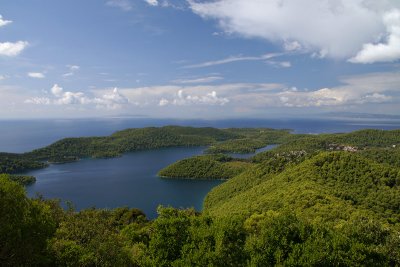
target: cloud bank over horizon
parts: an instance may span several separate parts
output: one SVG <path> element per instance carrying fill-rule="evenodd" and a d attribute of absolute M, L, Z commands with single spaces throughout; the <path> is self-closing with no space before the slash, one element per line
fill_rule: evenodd
<path fill-rule="evenodd" d="M 66 91 L 56 83 L 52 88 L 38 96 L 25 99 L 23 103 L 39 106 L 52 106 L 67 107 L 73 110 L 110 110 L 134 113 L 143 109 L 164 110 L 164 115 L 177 115 L 183 111 L 197 108 L 218 111 L 225 115 L 240 116 L 244 111 L 248 114 L 260 114 L 264 109 L 273 107 L 281 109 L 290 108 L 302 109 L 309 108 L 336 108 L 352 106 L 373 105 L 398 102 L 399 96 L 393 96 L 392 92 L 397 90 L 400 83 L 400 72 L 388 72 L 384 73 L 374 73 L 366 75 L 347 76 L 341 78 L 342 85 L 328 88 L 322 88 L 313 90 L 298 88 L 276 83 L 234 83 L 199 85 L 184 84 L 180 85 L 163 85 L 146 87 L 99 89 L 86 93 L 79 91 Z"/>

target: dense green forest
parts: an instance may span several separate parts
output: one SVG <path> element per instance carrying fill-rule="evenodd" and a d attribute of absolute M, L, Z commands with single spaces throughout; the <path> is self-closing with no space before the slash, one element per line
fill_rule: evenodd
<path fill-rule="evenodd" d="M 181 160 L 168 166 L 160 171 L 158 175 L 162 177 L 171 178 L 180 178 L 213 179 L 228 179 L 238 175 L 253 165 L 253 164 L 244 160 L 236 159 L 226 155 L 222 154 L 215 154 L 211 155 L 203 155 Z"/>
<path fill-rule="evenodd" d="M 63 209 L 57 200 L 31 199 L 27 198 L 23 187 L 7 174 L 0 177 L 0 265 L 7 266 L 251 266 L 400 266 L 400 131 L 365 130 L 342 134 L 298 135 L 285 130 L 257 129 L 226 129 L 165 127 L 169 141 L 161 141 L 164 128 L 122 131 L 111 136 L 109 150 L 102 150 L 93 143 L 100 142 L 98 138 L 78 139 L 83 142 L 93 142 L 80 152 L 75 139 L 64 139 L 44 149 L 21 155 L 15 154 L 3 154 L 16 161 L 45 159 L 80 156 L 113 155 L 114 151 L 122 153 L 131 149 L 145 149 L 147 142 L 158 136 L 157 146 L 182 145 L 211 145 L 209 154 L 181 160 L 160 171 L 161 176 L 189 178 L 215 178 L 228 180 L 215 188 L 206 196 L 203 212 L 197 212 L 192 209 L 181 210 L 170 207 L 159 207 L 157 219 L 148 220 L 141 210 L 123 207 L 111 210 L 89 209 L 75 212 L 70 204 L 68 209 Z M 281 144 L 274 149 L 257 154 L 249 159 L 236 159 L 213 151 L 235 151 L 235 141 L 241 148 L 242 140 L 256 140 L 250 147 L 260 140 L 264 144 Z M 141 144 L 133 142 L 127 150 L 113 150 L 116 143 L 132 140 L 145 133 L 152 133 Z M 55 153 L 64 147 L 67 151 L 64 155 Z"/>
<path fill-rule="evenodd" d="M 23 154 L 5 153 L 0 153 L 0 173 L 18 173 L 22 172 L 26 170 L 37 169 L 43 168 L 48 166 L 46 163 L 27 157 Z"/>
<path fill-rule="evenodd" d="M 111 210 L 89 209 L 76 212 L 71 208 L 64 210 L 56 200 L 28 199 L 22 186 L 10 180 L 4 174 L 0 179 L 0 259 L 1 266 L 271 266 L 275 265 L 308 266 L 395 266 L 400 264 L 400 241 L 398 224 L 385 222 L 369 213 L 367 209 L 346 209 L 343 216 L 324 209 L 323 194 L 316 198 L 316 203 L 310 203 L 308 198 L 301 202 L 302 190 L 297 196 L 302 204 L 307 204 L 312 212 L 299 213 L 299 203 L 296 208 L 272 206 L 248 215 L 230 214 L 226 216 L 215 216 L 206 212 L 201 214 L 191 209 L 181 210 L 168 207 L 159 207 L 158 212 L 159 216 L 150 222 L 140 210 L 121 207 Z M 341 207 L 345 203 L 337 203 Z"/>
<path fill-rule="evenodd" d="M 22 185 L 29 185 L 34 183 L 35 181 L 36 183 L 36 178 L 34 176 L 22 175 L 9 175 L 9 179 L 18 183 Z"/>

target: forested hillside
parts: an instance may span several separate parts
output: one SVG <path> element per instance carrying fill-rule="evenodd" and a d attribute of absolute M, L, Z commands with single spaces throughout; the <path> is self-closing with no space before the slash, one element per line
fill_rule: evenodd
<path fill-rule="evenodd" d="M 237 159 L 221 154 L 210 154 L 194 157 L 177 162 L 160 171 L 160 175 L 178 178 L 223 178 L 228 180 L 215 188 L 207 195 L 202 213 L 191 209 L 181 210 L 170 207 L 159 207 L 157 218 L 150 222 L 140 210 L 125 207 L 109 210 L 89 209 L 76 212 L 71 206 L 65 211 L 56 200 L 32 199 L 27 198 L 21 185 L 12 181 L 8 174 L 0 177 L 0 266 L 241 266 L 400 266 L 400 131 L 366 130 L 343 134 L 297 135 L 282 131 L 282 137 L 270 135 L 272 130 L 268 130 L 269 137 L 264 139 L 264 144 L 279 143 L 273 150 L 260 153 L 249 159 Z M 124 131 L 110 137 L 108 142 L 143 139 L 141 145 L 157 137 L 157 146 L 171 144 L 192 145 L 196 143 L 211 142 L 215 147 L 235 144 L 235 140 L 243 140 L 252 136 L 264 136 L 260 130 L 230 129 L 211 131 L 202 129 L 201 139 L 193 137 L 193 128 L 171 128 L 161 134 L 158 130 Z M 67 138 L 39 152 L 44 155 L 62 147 Z M 66 156 L 75 156 L 79 149 L 71 143 L 71 153 Z M 132 141 L 131 149 L 140 147 L 138 141 Z M 161 142 L 164 133 L 169 142 Z M 14 159 L 19 159 L 15 154 L 7 154 Z M 101 139 L 87 139 L 95 142 Z M 86 151 L 92 151 L 89 144 Z"/>
<path fill-rule="evenodd" d="M 239 214 L 250 215 L 256 212 L 264 212 L 270 210 L 290 209 L 310 220 L 326 221 L 332 223 L 338 223 L 342 220 L 348 220 L 353 213 L 363 214 L 397 225 L 400 221 L 399 209 L 400 205 L 400 169 L 384 164 L 374 162 L 354 153 L 346 152 L 332 152 L 330 153 L 322 153 L 297 165 L 287 167 L 281 172 L 275 173 L 268 170 L 263 172 L 268 163 L 261 163 L 257 170 L 247 172 L 212 190 L 207 197 L 205 203 L 205 211 L 216 216 Z M 238 187 L 237 184 L 243 184 L 243 180 L 247 180 L 246 187 Z"/>
<path fill-rule="evenodd" d="M 201 214 L 191 209 L 183 210 L 162 207 L 158 209 L 159 216 L 154 221 L 149 221 L 142 212 L 136 209 L 120 208 L 109 210 L 90 209 L 76 212 L 72 209 L 64 211 L 57 201 L 27 198 L 21 186 L 5 177 L 0 177 L 0 244 L 0 265 L 6 266 L 253 266 L 295 265 L 300 266 L 396 266 L 400 264 L 400 241 L 398 224 L 384 222 L 366 209 L 348 208 L 346 201 L 337 201 L 338 207 L 332 211 L 323 207 L 336 207 L 328 202 L 336 197 L 324 196 L 322 191 L 304 193 L 301 186 L 296 192 L 289 191 L 300 204 L 296 204 L 295 212 L 291 211 L 293 207 L 272 205 L 246 216 L 225 213 L 225 216 L 214 216 L 208 213 Z M 317 196 L 312 203 L 309 198 L 301 199 L 306 196 Z M 347 208 L 342 212 L 337 212 L 341 207 Z M 306 214 L 300 213 L 301 208 Z"/>

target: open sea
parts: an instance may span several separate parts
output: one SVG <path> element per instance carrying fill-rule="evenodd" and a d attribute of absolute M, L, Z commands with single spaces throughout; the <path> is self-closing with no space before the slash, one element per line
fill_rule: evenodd
<path fill-rule="evenodd" d="M 190 180 L 162 179 L 156 176 L 159 170 L 178 160 L 197 155 L 202 154 L 204 147 L 194 148 L 172 148 L 134 152 L 126 154 L 120 158 L 106 159 L 85 159 L 78 162 L 63 164 L 54 164 L 45 169 L 31 171 L 27 173 L 36 177 L 38 182 L 26 188 L 28 196 L 35 196 L 38 192 L 46 198 L 59 198 L 64 201 L 72 201 L 78 210 L 91 207 L 106 208 L 125 206 L 140 208 L 151 218 L 156 217 L 156 209 L 158 205 L 181 207 L 193 207 L 201 211 L 204 197 L 213 188 L 224 181 L 214 180 Z M 289 119 L 261 120 L 257 119 L 229 120 L 172 120 L 111 118 L 109 119 L 87 119 L 29 120 L 0 120 L 0 152 L 10 152 L 21 153 L 45 146 L 65 137 L 100 136 L 108 135 L 116 131 L 128 128 L 138 128 L 152 126 L 177 125 L 202 127 L 207 126 L 220 128 L 235 127 L 263 127 L 285 129 L 291 129 L 296 133 L 308 133 L 312 134 L 340 132 L 348 132 L 364 128 L 383 129 L 400 129 L 400 120 L 394 120 L 310 120 Z M 264 149 L 272 149 L 272 145 Z"/>

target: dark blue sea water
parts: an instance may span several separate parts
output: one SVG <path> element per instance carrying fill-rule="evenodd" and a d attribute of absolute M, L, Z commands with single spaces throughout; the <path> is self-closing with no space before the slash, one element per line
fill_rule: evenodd
<path fill-rule="evenodd" d="M 142 209 L 151 219 L 156 216 L 156 207 L 161 204 L 177 207 L 193 207 L 201 211 L 203 199 L 208 192 L 223 181 L 203 180 L 177 180 L 161 179 L 156 175 L 159 170 L 178 160 L 196 155 L 201 154 L 204 148 L 170 148 L 136 152 L 127 154 L 119 158 L 109 159 L 88 159 L 73 163 L 58 165 L 52 165 L 45 169 L 33 171 L 28 173 L 37 177 L 37 181 L 34 185 L 27 187 L 28 196 L 33 196 L 37 193 L 41 193 L 46 198 L 57 198 L 72 201 L 78 209 L 95 206 L 99 208 L 111 208 L 124 205 Z M 137 127 L 173 125 L 207 126 L 224 128 L 229 127 L 263 127 L 293 129 L 297 133 L 313 133 L 346 132 L 364 128 L 387 129 L 393 129 L 400 128 L 400 121 L 364 121 L 304 120 L 236 120 L 212 121 L 195 120 L 190 121 L 174 120 L 132 119 L 84 119 L 80 120 L 60 120 L 0 121 L 0 152 L 24 152 L 50 144 L 55 141 L 65 137 L 94 136 L 108 135 L 118 130 Z M 247 157 L 252 155 L 246 154 L 241 157 Z"/>

